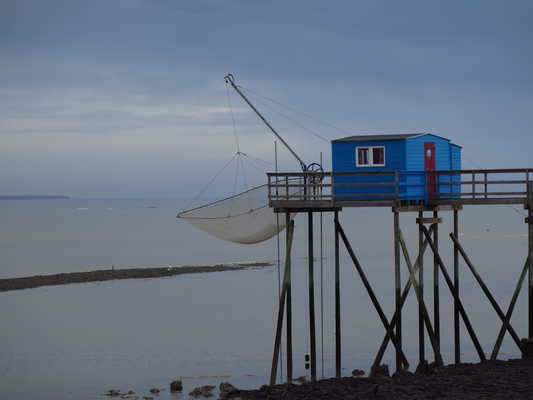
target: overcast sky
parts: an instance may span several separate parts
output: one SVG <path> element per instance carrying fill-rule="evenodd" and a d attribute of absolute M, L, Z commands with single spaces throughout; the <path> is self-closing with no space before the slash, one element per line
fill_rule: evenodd
<path fill-rule="evenodd" d="M 49 193 L 91 197 L 193 197 L 238 151 L 227 97 L 229 92 L 240 150 L 252 156 L 238 167 L 246 172 L 247 183 L 266 181 L 262 169 L 274 167 L 258 160 L 273 161 L 273 137 L 223 81 L 224 74 L 231 72 L 287 140 L 307 162 L 317 161 L 322 151 L 328 169 L 330 145 L 308 131 L 316 132 L 328 140 L 353 134 L 429 132 L 444 136 L 463 146 L 464 168 L 533 167 L 533 2 L 529 0 L 357 1 L 148 0 L 58 1 L 0 0 L 0 194 Z M 237 166 L 231 164 L 205 195 L 217 195 L 229 191 Z M 282 169 L 299 169 L 288 153 L 280 150 Z M 279 107 L 264 96 L 291 107 Z"/>

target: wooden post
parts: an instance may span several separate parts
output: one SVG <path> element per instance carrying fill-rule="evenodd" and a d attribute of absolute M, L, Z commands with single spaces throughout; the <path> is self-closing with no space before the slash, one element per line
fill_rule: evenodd
<path fill-rule="evenodd" d="M 339 233 L 348 252 L 355 268 L 360 277 L 363 284 L 374 306 L 383 325 L 387 332 L 390 330 L 390 325 L 384 312 L 369 282 L 359 261 L 356 256 L 350 243 L 340 223 L 337 223 Z M 394 335 L 391 339 L 396 348 L 399 352 L 400 362 L 407 366 L 408 364 L 405 355 L 401 349 L 400 344 Z"/>
<path fill-rule="evenodd" d="M 308 211 L 308 256 L 309 278 L 309 305 L 310 341 L 311 375 L 311 380 L 316 382 L 316 341 L 315 324 L 314 291 L 314 258 L 313 235 L 313 213 Z"/>
<path fill-rule="evenodd" d="M 435 357 L 435 360 L 438 365 L 443 365 L 443 362 L 439 346 L 437 341 L 435 335 L 424 301 L 420 294 L 420 288 L 419 284 L 416 280 L 414 269 L 411 262 L 406 244 L 400 229 L 400 242 L 402 250 L 407 267 L 409 271 L 409 278 L 415 291 L 416 297 L 421 309 L 421 314 L 425 325 L 427 329 L 429 338 L 433 348 Z"/>
<path fill-rule="evenodd" d="M 461 362 L 461 350 L 460 325 L 460 318 L 458 306 L 456 298 L 459 298 L 459 254 L 457 246 L 454 243 L 454 290 L 455 294 L 454 301 L 454 357 L 456 365 Z M 459 228 L 458 211 L 455 207 L 453 213 L 454 221 L 454 225 L 453 227 L 454 235 L 459 236 Z"/>
<path fill-rule="evenodd" d="M 379 366 L 385 353 L 388 342 L 393 336 L 393 331 L 397 324 L 398 316 L 395 312 L 390 322 L 390 325 L 382 342 L 379 348 L 378 352 L 372 365 L 372 370 Z M 407 298 L 412 284 L 410 279 L 406 284 L 403 290 L 401 300 L 402 308 Z M 418 257 L 413 267 L 415 274 L 419 266 L 419 259 Z M 428 245 L 427 238 L 423 244 L 423 249 L 422 253 L 424 253 Z M 431 226 L 429 231 L 431 236 L 433 227 Z M 408 368 L 409 364 L 404 364 L 404 368 Z"/>
<path fill-rule="evenodd" d="M 287 319 L 286 336 L 287 354 L 286 358 L 287 366 L 287 381 L 291 382 L 293 378 L 293 365 L 292 342 L 292 309 L 291 266 L 290 251 L 292 248 L 292 244 L 294 227 L 294 223 L 292 221 L 292 231 L 289 235 L 289 230 L 287 230 L 287 236 L 286 252 L 288 256 L 288 265 L 287 296 Z M 290 213 L 286 213 L 286 226 L 291 226 Z"/>
<path fill-rule="evenodd" d="M 434 325 L 436 340 L 440 349 L 440 309 L 439 286 L 439 269 L 437 260 L 434 254 L 434 269 L 433 273 L 434 295 Z M 434 242 L 437 249 L 439 248 L 438 223 L 436 223 L 434 229 Z M 438 213 L 437 209 L 433 209 L 433 217 L 438 221 Z"/>
<path fill-rule="evenodd" d="M 499 333 L 491 355 L 491 360 L 496 360 L 505 334 L 507 330 L 506 328 L 506 324 L 509 324 L 516 302 L 521 291 L 522 286 L 526 276 L 530 267 L 529 258 L 526 261 L 511 299 L 507 312 L 505 316 L 505 323 L 503 323 Z"/>
<path fill-rule="evenodd" d="M 455 289 L 444 264 L 432 239 L 428 230 L 423 226 L 423 231 L 426 238 L 433 252 L 437 256 L 437 260 L 442 273 L 449 288 L 449 289 L 457 303 L 458 308 L 467 330 L 472 340 L 481 361 L 485 361 L 486 357 L 473 328 L 460 299 L 455 293 Z"/>
<path fill-rule="evenodd" d="M 288 221 L 287 226 L 287 243 L 285 259 L 285 266 L 283 284 L 282 290 L 280 295 L 278 311 L 277 323 L 273 355 L 270 380 L 270 385 L 274 385 L 276 381 L 277 370 L 280 350 L 284 310 L 286 299 L 287 301 L 287 319 L 289 322 L 289 313 L 288 292 L 290 289 L 291 254 L 292 243 L 294 228 L 294 221 Z M 287 336 L 287 341 L 289 344 L 289 336 Z M 289 347 L 288 345 L 287 353 L 289 354 Z M 290 219 L 289 214 L 287 214 L 287 218 Z M 291 367 L 291 375 L 292 373 L 292 365 Z"/>
<path fill-rule="evenodd" d="M 529 289 L 528 293 L 529 301 L 529 339 L 533 339 L 533 267 L 531 266 L 533 258 L 533 182 L 528 182 L 528 186 L 527 195 L 528 199 L 527 214 L 528 234 L 529 272 Z"/>
<path fill-rule="evenodd" d="M 397 208 L 394 208 L 394 252 L 395 288 L 395 310 L 398 319 L 396 325 L 396 367 L 397 372 L 401 370 L 402 362 L 402 327 L 401 304 L 401 291 L 400 250 L 400 246 L 399 241 L 400 237 L 399 216 L 399 212 Z"/>
<path fill-rule="evenodd" d="M 336 372 L 336 377 L 339 378 L 341 377 L 341 331 L 340 288 L 340 271 L 339 248 L 339 231 L 337 226 L 338 224 L 338 211 L 335 211 L 334 217 L 335 233 L 335 338 Z"/>
<path fill-rule="evenodd" d="M 453 241 L 457 246 L 465 262 L 471 271 L 487 298 L 502 321 L 513 339 L 517 345 L 519 349 L 522 349 L 520 339 L 510 324 L 506 320 L 505 316 L 502 311 L 498 304 L 492 295 L 479 274 L 463 248 L 456 237 L 451 232 L 450 236 Z"/>
<path fill-rule="evenodd" d="M 423 301 L 424 298 L 424 280 L 423 267 L 424 255 L 423 251 L 424 243 L 424 237 L 421 226 L 422 226 L 423 211 L 419 211 L 418 215 L 420 220 L 418 225 L 419 237 L 419 253 L 418 257 L 419 261 L 419 286 L 420 296 Z M 419 326 L 419 362 L 422 363 L 425 359 L 425 335 L 424 331 L 423 310 L 423 306 L 422 302 L 419 302 L 418 318 Z"/>

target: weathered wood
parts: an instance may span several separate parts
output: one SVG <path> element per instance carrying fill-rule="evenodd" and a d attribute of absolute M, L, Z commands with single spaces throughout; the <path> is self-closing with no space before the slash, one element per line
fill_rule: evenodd
<path fill-rule="evenodd" d="M 355 268 L 359 275 L 363 284 L 380 319 L 386 330 L 389 330 L 390 325 L 373 290 L 359 261 L 355 254 L 351 245 L 341 225 L 337 220 L 336 224 L 341 238 L 346 248 Z M 400 363 L 408 363 L 404 353 L 401 349 L 400 344 L 396 336 L 392 336 L 391 339 L 399 354 Z"/>
<path fill-rule="evenodd" d="M 309 300 L 309 325 L 310 341 L 311 375 L 311 380 L 316 382 L 316 343 L 315 320 L 314 281 L 314 240 L 313 217 L 313 213 L 309 211 L 308 216 L 308 266 Z"/>
<path fill-rule="evenodd" d="M 396 339 L 398 344 L 396 348 L 396 371 L 400 371 L 402 364 L 401 356 L 402 352 L 402 317 L 401 312 L 402 308 L 401 303 L 401 291 L 400 250 L 400 237 L 399 214 L 398 210 L 393 210 L 394 216 L 394 260 L 395 282 L 395 300 L 396 312 L 398 316 L 398 321 L 396 325 Z"/>
<path fill-rule="evenodd" d="M 433 298 L 434 304 L 434 324 L 436 340 L 439 348 L 440 348 L 440 305 L 439 282 L 439 273 L 438 262 L 434 254 L 433 284 L 434 288 Z M 435 224 L 435 227 L 433 235 L 434 237 L 434 242 L 437 249 L 439 248 L 439 234 L 438 236 L 439 229 L 438 224 Z M 434 210 L 433 213 L 433 219 L 439 220 L 438 215 L 438 211 Z"/>
<path fill-rule="evenodd" d="M 529 182 L 527 189 L 528 194 L 527 196 L 528 200 L 527 205 L 528 203 L 528 255 L 530 262 L 528 285 L 528 320 L 529 330 L 528 328 L 529 339 L 533 339 L 533 268 L 530 263 L 533 263 L 533 182 Z"/>
<path fill-rule="evenodd" d="M 505 318 L 504 314 L 488 288 L 484 282 L 471 261 L 457 238 L 453 233 L 449 233 L 451 238 L 456 245 L 463 259 L 469 268 L 491 304 L 499 317 L 502 321 L 506 327 L 511 336 L 520 350 L 523 349 L 519 338 L 515 331 Z"/>
<path fill-rule="evenodd" d="M 336 375 L 337 379 L 341 377 L 341 319 L 340 296 L 340 270 L 339 247 L 338 215 L 338 211 L 335 211 L 334 220 L 335 248 L 335 355 Z"/>
<path fill-rule="evenodd" d="M 372 365 L 372 371 L 376 367 L 380 365 L 383 357 L 385 353 L 389 340 L 393 337 L 394 330 L 398 319 L 398 315 L 395 311 L 392 318 L 390 322 L 390 326 L 386 333 L 384 338 L 380 346 L 374 361 Z M 402 308 L 409 294 L 410 289 L 412 285 L 410 279 L 403 288 L 401 299 Z M 413 267 L 415 274 L 419 267 L 420 258 L 418 256 Z M 422 253 L 424 253 L 428 245 L 427 239 L 423 242 Z M 433 227 L 432 225 L 429 230 L 432 235 Z M 408 365 L 404 365 L 404 368 L 408 369 Z"/>
<path fill-rule="evenodd" d="M 486 357 L 473 328 L 460 299 L 456 294 L 454 288 L 453 284 L 448 274 L 445 266 L 438 252 L 438 250 L 432 240 L 428 230 L 425 226 L 422 226 L 423 231 L 426 238 L 436 258 L 442 273 L 448 286 L 450 291 L 457 302 L 458 309 L 464 322 L 468 332 L 472 340 L 481 361 L 485 361 Z"/>
<path fill-rule="evenodd" d="M 274 385 L 276 382 L 277 371 L 279 359 L 281 340 L 281 336 L 286 298 L 288 290 L 290 286 L 291 253 L 294 228 L 294 221 L 291 221 L 287 226 L 287 243 L 285 259 L 285 265 L 283 283 L 278 308 L 278 313 L 276 331 L 270 379 L 270 385 Z"/>
<path fill-rule="evenodd" d="M 416 279 L 415 274 L 409 255 L 407 247 L 403 238 L 402 233 L 400 229 L 400 236 L 399 240 L 407 267 L 409 271 L 409 278 L 414 289 L 417 300 L 421 309 L 421 313 L 423 321 L 425 324 L 428 334 L 431 343 L 434 351 L 436 361 L 439 365 L 443 365 L 442 357 L 440 351 L 440 347 L 438 342 L 430 320 L 429 315 L 426 308 L 424 300 L 421 294 L 419 285 Z M 421 362 L 425 360 L 422 358 Z"/>
<path fill-rule="evenodd" d="M 522 286 L 528 271 L 530 267 L 529 258 L 527 258 L 525 263 L 513 294 L 507 311 L 505 317 L 506 323 L 502 323 L 502 326 L 500 330 L 495 344 L 491 356 L 491 360 L 495 360 L 497 357 L 504 337 L 507 330 L 505 325 L 510 323 L 510 320 L 513 313 L 516 302 L 521 291 Z"/>
<path fill-rule="evenodd" d="M 424 299 L 424 255 L 423 251 L 424 247 L 424 236 L 420 226 L 419 225 L 418 232 L 418 237 L 419 241 L 418 243 L 419 251 L 418 255 L 419 263 L 419 287 L 420 297 Z M 425 362 L 425 336 L 423 316 L 423 309 L 422 304 L 419 300 L 418 307 L 418 313 L 419 335 L 419 363 Z M 420 225 L 418 221 L 422 221 L 424 219 L 423 215 L 423 211 L 419 211 L 417 222 Z"/>
<path fill-rule="evenodd" d="M 434 217 L 425 217 L 427 218 L 418 217 L 420 218 L 416 218 L 416 223 L 419 224 L 435 224 L 442 223 L 442 218 Z"/>
<path fill-rule="evenodd" d="M 289 262 L 287 287 L 286 308 L 287 306 L 286 327 L 286 359 L 287 381 L 291 382 L 293 378 L 293 363 L 292 340 L 292 279 L 291 272 L 292 266 L 291 259 L 289 256 Z M 292 222 L 293 227 L 291 235 L 289 238 L 288 229 L 286 236 L 286 254 L 289 250 L 288 249 L 292 250 L 292 245 L 294 233 L 294 222 L 291 218 L 289 213 L 286 213 L 286 225 L 288 228 Z"/>
<path fill-rule="evenodd" d="M 458 306 L 456 299 L 460 297 L 459 288 L 459 252 L 457 247 L 454 243 L 454 288 L 455 294 L 453 302 L 454 306 L 454 360 L 456 364 L 461 363 L 461 349 L 460 322 L 460 318 Z M 454 218 L 453 227 L 454 235 L 459 236 L 459 214 L 458 210 L 454 210 L 453 220 Z"/>

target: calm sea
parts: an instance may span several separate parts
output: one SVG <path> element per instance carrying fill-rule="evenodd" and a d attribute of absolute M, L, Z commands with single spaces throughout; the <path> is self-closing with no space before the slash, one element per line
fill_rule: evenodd
<path fill-rule="evenodd" d="M 272 353 L 279 270 L 274 266 L 240 271 L 178 276 L 167 278 L 53 286 L 0 294 L 0 397 L 17 399 L 97 399 L 110 389 L 131 390 L 146 396 L 150 387 L 164 388 L 159 399 L 176 398 L 168 393 L 168 383 L 177 378 L 184 379 L 184 396 L 195 386 L 229 381 L 240 388 L 253 388 L 267 383 Z M 34 200 L 0 202 L 0 278 L 108 268 L 197 265 L 251 261 L 277 261 L 276 238 L 258 245 L 236 245 L 213 238 L 174 217 L 184 203 L 170 200 Z M 461 239 L 470 256 L 498 300 L 506 308 L 526 256 L 527 237 L 522 210 L 500 206 L 467 207 L 461 214 Z M 392 215 L 389 209 L 352 209 L 341 212 L 341 221 L 387 315 L 392 311 L 394 287 L 392 235 Z M 354 368 L 368 369 L 384 332 L 371 303 L 342 246 L 341 289 L 344 375 L 349 375 Z M 330 215 L 323 214 L 323 258 L 320 262 L 320 217 L 316 216 L 315 261 L 317 324 L 318 374 L 328 377 L 334 374 L 333 275 L 333 237 Z M 306 375 L 304 359 L 309 347 L 308 334 L 306 219 L 297 216 L 293 265 L 293 296 L 295 376 Z M 490 352 L 500 326 L 497 317 L 463 262 L 461 288 L 465 305 L 485 351 Z M 452 362 L 453 340 L 451 296 L 441 277 L 442 350 L 446 362 Z M 417 307 L 412 294 L 407 303 L 404 320 L 405 348 L 414 369 L 417 363 Z M 452 248 L 447 235 L 451 230 L 449 212 L 442 212 L 440 241 L 444 260 L 451 267 Z M 413 213 L 401 215 L 402 226 L 414 260 L 418 238 Z M 524 290 L 519 300 L 512 322 L 521 337 L 526 335 L 526 303 Z M 477 360 L 471 342 L 463 331 L 463 356 L 465 361 Z M 518 357 L 519 353 L 512 341 L 505 337 L 502 358 Z M 432 291 L 432 257 L 426 256 L 426 294 Z M 384 359 L 392 368 L 394 354 L 389 350 Z M 428 295 L 428 309 L 432 310 L 432 300 Z"/>

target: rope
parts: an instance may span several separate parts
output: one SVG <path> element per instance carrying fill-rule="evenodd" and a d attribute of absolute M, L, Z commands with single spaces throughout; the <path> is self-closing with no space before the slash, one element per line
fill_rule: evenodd
<path fill-rule="evenodd" d="M 273 112 L 285 118 L 302 129 L 308 132 L 314 136 L 328 143 L 331 141 L 315 131 L 298 122 L 298 121 L 288 115 L 274 109 L 268 105 L 268 104 L 261 100 L 257 98 L 253 99 Z M 256 97 L 253 94 L 252 97 Z"/>
<path fill-rule="evenodd" d="M 315 117 L 311 114 L 302 111 L 288 105 L 282 103 L 266 96 L 264 96 L 250 89 L 243 87 L 239 85 L 239 89 L 240 88 L 248 92 L 278 105 L 286 108 L 296 113 L 302 114 L 320 124 L 327 126 L 336 130 L 344 134 L 351 135 L 354 133 L 338 127 L 332 124 Z"/>
<path fill-rule="evenodd" d="M 234 160 L 237 156 L 237 154 L 234 154 L 232 158 L 226 163 L 204 187 L 193 200 L 189 203 L 187 205 L 184 209 L 189 209 L 191 205 L 195 203 L 205 192 L 207 189 L 218 177 Z"/>
<path fill-rule="evenodd" d="M 236 123 L 232 107 L 229 91 L 229 88 L 226 84 L 226 94 L 227 98 L 228 106 L 229 107 L 232 120 L 233 130 L 233 134 L 234 134 L 237 151 L 237 153 L 240 153 L 240 149 L 238 137 L 236 127 Z"/>

